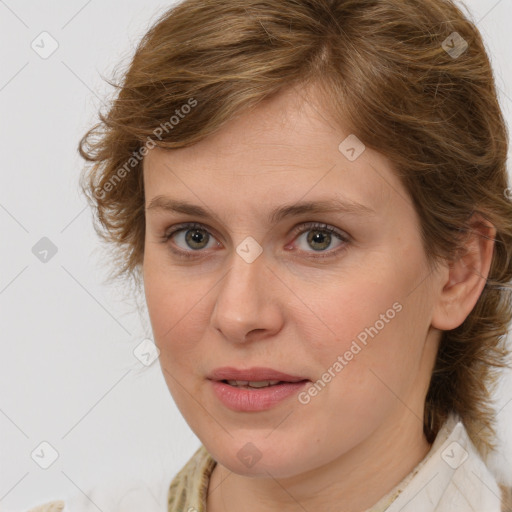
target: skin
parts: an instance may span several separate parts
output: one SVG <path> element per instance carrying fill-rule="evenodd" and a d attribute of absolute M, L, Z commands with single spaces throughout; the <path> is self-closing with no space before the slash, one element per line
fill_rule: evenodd
<path fill-rule="evenodd" d="M 368 509 L 397 484 L 425 457 L 431 447 L 423 435 L 423 407 L 442 329 L 456 328 L 470 312 L 483 289 L 492 254 L 492 232 L 487 224 L 478 225 L 490 238 L 476 236 L 468 242 L 468 253 L 458 261 L 430 270 L 421 242 L 418 218 L 407 193 L 393 173 L 392 163 L 369 147 L 352 163 L 337 148 L 351 131 L 326 119 L 314 99 L 292 88 L 227 123 L 217 133 L 190 147 L 167 151 L 155 147 L 143 161 L 146 207 L 160 194 L 201 206 L 213 214 L 211 219 L 147 207 L 143 272 L 146 300 L 162 369 L 171 394 L 188 424 L 217 462 L 209 484 L 207 512 L 316 510 L 352 512 Z M 317 381 L 351 345 L 352 341 L 398 301 L 402 308 L 309 403 L 303 404 L 294 396 L 263 412 L 237 412 L 227 409 L 215 396 L 206 377 L 213 368 L 265 366 Z M 331 198 L 360 203 L 375 211 L 371 214 L 335 212 L 298 214 L 269 225 L 267 215 L 274 207 Z M 162 240 L 171 227 L 187 222 L 203 224 L 197 246 L 187 245 L 186 229 L 167 241 Z M 250 235 L 264 250 L 254 262 L 248 264 L 235 250 Z M 260 461 L 248 468 L 236 455 L 250 441 L 261 453 Z M 346 243 L 318 228 L 305 226 L 303 234 L 294 234 L 293 228 L 316 222 L 329 225 L 349 236 Z M 176 256 L 170 248 L 194 253 L 189 260 Z M 307 236 L 324 233 L 324 242 L 308 242 Z M 317 260 L 314 256 L 331 253 L 330 257 Z"/>

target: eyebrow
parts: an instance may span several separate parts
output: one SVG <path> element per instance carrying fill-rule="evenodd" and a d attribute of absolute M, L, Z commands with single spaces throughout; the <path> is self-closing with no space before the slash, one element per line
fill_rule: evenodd
<path fill-rule="evenodd" d="M 287 217 L 303 214 L 328 213 L 330 212 L 369 216 L 377 214 L 374 210 L 367 206 L 356 202 L 349 202 L 336 199 L 326 199 L 324 200 L 302 202 L 286 206 L 276 208 L 269 213 L 268 218 L 269 224 L 274 224 Z M 207 210 L 200 206 L 177 200 L 171 198 L 166 196 L 159 195 L 154 197 L 146 208 L 146 210 L 160 210 L 169 212 L 186 214 L 207 219 L 212 219 L 213 217 Z"/>

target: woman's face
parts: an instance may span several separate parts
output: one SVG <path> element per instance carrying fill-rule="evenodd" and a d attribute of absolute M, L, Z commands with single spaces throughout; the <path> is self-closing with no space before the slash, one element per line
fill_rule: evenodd
<path fill-rule="evenodd" d="M 393 173 L 390 162 L 326 120 L 312 102 L 289 90 L 224 126 L 220 131 L 194 146 L 170 151 L 151 149 L 145 160 L 146 237 L 143 268 L 146 299 L 163 373 L 171 393 L 185 420 L 216 460 L 238 474 L 289 477 L 356 453 L 370 461 L 384 441 L 408 431 L 421 437 L 424 401 L 435 357 L 440 332 L 431 326 L 437 277 L 429 271 L 421 242 L 418 219 L 407 193 Z M 295 377 L 296 384 L 281 384 L 265 389 L 245 389 L 212 379 L 214 370 L 225 367 L 246 370 L 263 367 Z M 171 202 L 191 204 L 189 211 L 173 211 Z M 286 380 L 259 373 L 254 380 Z M 317 211 L 308 210 L 306 203 L 317 205 Z M 206 216 L 191 208 L 204 209 Z M 340 203 L 321 208 L 326 203 Z"/>

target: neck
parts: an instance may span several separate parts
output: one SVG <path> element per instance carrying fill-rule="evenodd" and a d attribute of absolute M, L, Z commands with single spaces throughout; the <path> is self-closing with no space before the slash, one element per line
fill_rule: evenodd
<path fill-rule="evenodd" d="M 283 479 L 267 478 L 254 478 L 236 474 L 218 463 L 211 474 L 207 502 L 207 512 L 291 512 L 300 509 L 345 512 L 359 512 L 367 510 L 375 504 L 414 469 L 417 464 L 427 455 L 431 447 L 423 433 L 423 426 L 419 419 L 407 409 L 402 421 L 380 426 L 371 438 L 322 466 L 307 472 Z"/>

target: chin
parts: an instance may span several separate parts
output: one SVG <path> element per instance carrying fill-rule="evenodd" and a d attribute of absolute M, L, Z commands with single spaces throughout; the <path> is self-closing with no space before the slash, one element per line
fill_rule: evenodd
<path fill-rule="evenodd" d="M 229 445 L 219 451 L 219 444 L 215 445 L 216 450 L 210 450 L 205 442 L 205 446 L 216 460 L 223 466 L 238 475 L 254 477 L 266 477 L 285 478 L 294 476 L 300 473 L 304 455 L 303 451 L 296 449 L 297 443 L 290 440 L 290 446 L 286 447 L 278 440 L 265 439 L 266 433 L 258 441 L 258 436 L 252 436 L 253 441 L 240 440 L 236 437 L 228 441 Z"/>

